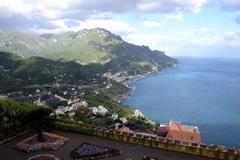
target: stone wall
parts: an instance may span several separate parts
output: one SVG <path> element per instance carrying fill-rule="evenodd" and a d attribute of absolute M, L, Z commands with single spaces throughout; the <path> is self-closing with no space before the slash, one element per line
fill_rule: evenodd
<path fill-rule="evenodd" d="M 181 152 L 193 154 L 201 156 L 219 159 L 226 160 L 240 160 L 240 150 L 238 149 L 234 149 L 226 148 L 222 146 L 209 145 L 184 142 L 177 141 L 175 140 L 167 139 L 160 137 L 156 137 L 144 136 L 140 134 L 130 133 L 117 131 L 115 130 L 109 130 L 102 128 L 97 128 L 96 127 L 94 135 L 114 140 L 128 143 L 141 145 L 155 148 L 166 149 L 168 150 Z"/>
<path fill-rule="evenodd" d="M 54 127 L 55 125 L 50 126 L 52 127 L 60 130 L 71 131 L 68 127 L 64 127 L 67 124 L 73 124 L 75 129 L 77 128 L 78 133 L 82 133 L 82 128 L 87 129 L 91 129 L 91 134 L 89 135 L 93 135 L 105 138 L 123 142 L 128 143 L 140 145 L 156 148 L 163 149 L 180 152 L 192 154 L 200 156 L 208 157 L 217 159 L 226 160 L 240 160 L 240 149 L 231 148 L 227 148 L 223 146 L 200 144 L 185 142 L 163 138 L 164 137 L 154 136 L 154 137 L 143 135 L 139 133 L 135 133 L 121 132 L 113 129 L 97 128 L 94 126 L 90 126 L 86 125 L 78 124 L 75 122 L 73 123 L 69 121 L 65 122 L 60 121 L 60 124 L 58 120 L 58 125 L 63 126 L 63 127 Z M 85 134 L 89 132 L 83 132 Z"/>

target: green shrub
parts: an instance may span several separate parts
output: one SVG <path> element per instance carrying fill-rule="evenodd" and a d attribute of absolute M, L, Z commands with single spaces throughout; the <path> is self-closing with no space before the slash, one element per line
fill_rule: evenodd
<path fill-rule="evenodd" d="M 74 124 L 65 123 L 61 122 L 53 122 L 51 123 L 51 127 L 53 127 L 53 128 L 65 131 L 69 131 L 83 134 L 92 135 L 94 134 L 94 130 L 93 128 L 89 128 L 78 126 Z"/>

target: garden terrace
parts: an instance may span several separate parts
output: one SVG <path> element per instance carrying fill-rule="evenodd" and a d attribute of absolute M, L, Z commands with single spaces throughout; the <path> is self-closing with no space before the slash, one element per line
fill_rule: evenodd
<path fill-rule="evenodd" d="M 95 130 L 95 135 L 106 138 L 133 144 L 146 146 L 154 148 L 163 149 L 191 154 L 212 158 L 220 159 L 239 160 L 240 158 L 240 151 L 239 149 L 231 148 L 226 148 L 222 146 L 210 145 L 201 144 L 195 143 L 184 142 L 176 140 L 159 137 L 153 137 L 150 135 L 143 134 L 139 133 L 134 134 L 126 134 L 118 131 L 114 132 L 104 129 L 100 129 L 100 128 Z"/>
<path fill-rule="evenodd" d="M 57 129 L 63 130 L 66 131 L 73 131 L 78 133 L 98 136 L 117 141 L 128 143 L 134 145 L 139 145 L 146 146 L 159 149 L 164 149 L 174 151 L 201 156 L 206 157 L 220 159 L 239 159 L 240 155 L 240 150 L 238 149 L 229 149 L 222 146 L 217 146 L 194 143 L 193 143 L 165 138 L 156 136 L 157 135 L 146 134 L 138 132 L 133 134 L 110 129 L 110 130 L 103 128 L 89 128 L 79 127 L 78 125 L 59 123 L 55 122 L 53 126 Z"/>
<path fill-rule="evenodd" d="M 188 154 L 176 152 L 160 149 L 156 149 L 149 147 L 147 147 L 120 142 L 119 142 L 104 138 L 94 136 L 84 135 L 76 133 L 59 131 L 55 130 L 50 130 L 47 132 L 53 133 L 58 135 L 62 135 L 69 138 L 69 141 L 64 145 L 56 150 L 43 151 L 37 152 L 26 153 L 18 151 L 19 150 L 12 149 L 12 146 L 29 137 L 35 134 L 33 133 L 28 133 L 17 138 L 0 146 L 0 150 L 1 158 L 5 160 L 16 160 L 16 157 L 23 160 L 36 155 L 43 154 L 50 154 L 55 156 L 63 160 L 71 160 L 72 158 L 70 154 L 72 150 L 80 145 L 85 142 L 88 143 L 92 143 L 97 144 L 101 146 L 105 146 L 117 149 L 121 151 L 120 155 L 107 158 L 104 160 L 125 160 L 130 158 L 134 160 L 142 160 L 144 156 L 151 157 L 155 157 L 161 160 L 177 160 L 181 159 L 188 160 L 212 160 L 209 158 L 199 157 L 199 156 Z"/>

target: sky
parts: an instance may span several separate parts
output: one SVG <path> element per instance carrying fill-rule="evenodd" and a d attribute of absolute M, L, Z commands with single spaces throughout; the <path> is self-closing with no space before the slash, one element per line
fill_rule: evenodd
<path fill-rule="evenodd" d="M 37 34 L 52 33 L 57 33 L 67 31 L 77 31 L 85 28 L 89 29 L 99 27 L 104 28 L 114 33 L 119 35 L 128 42 L 140 45 L 146 45 L 155 50 L 160 50 L 171 56 L 187 56 L 220 57 L 240 57 L 240 0 L 0 0 L 0 28 L 5 31 L 16 31 L 29 32 Z"/>

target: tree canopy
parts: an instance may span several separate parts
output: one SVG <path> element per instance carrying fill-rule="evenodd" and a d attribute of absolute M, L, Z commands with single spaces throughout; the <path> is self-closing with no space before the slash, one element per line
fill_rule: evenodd
<path fill-rule="evenodd" d="M 41 127 L 42 123 L 46 118 L 52 111 L 53 110 L 49 107 L 45 106 L 39 106 L 34 104 L 18 102 L 13 100 L 0 100 L 0 118 L 1 122 L 0 123 L 0 127 L 2 132 L 10 132 L 15 131 L 16 128 L 25 126 L 28 124 L 37 124 L 36 127 L 37 128 Z"/>

